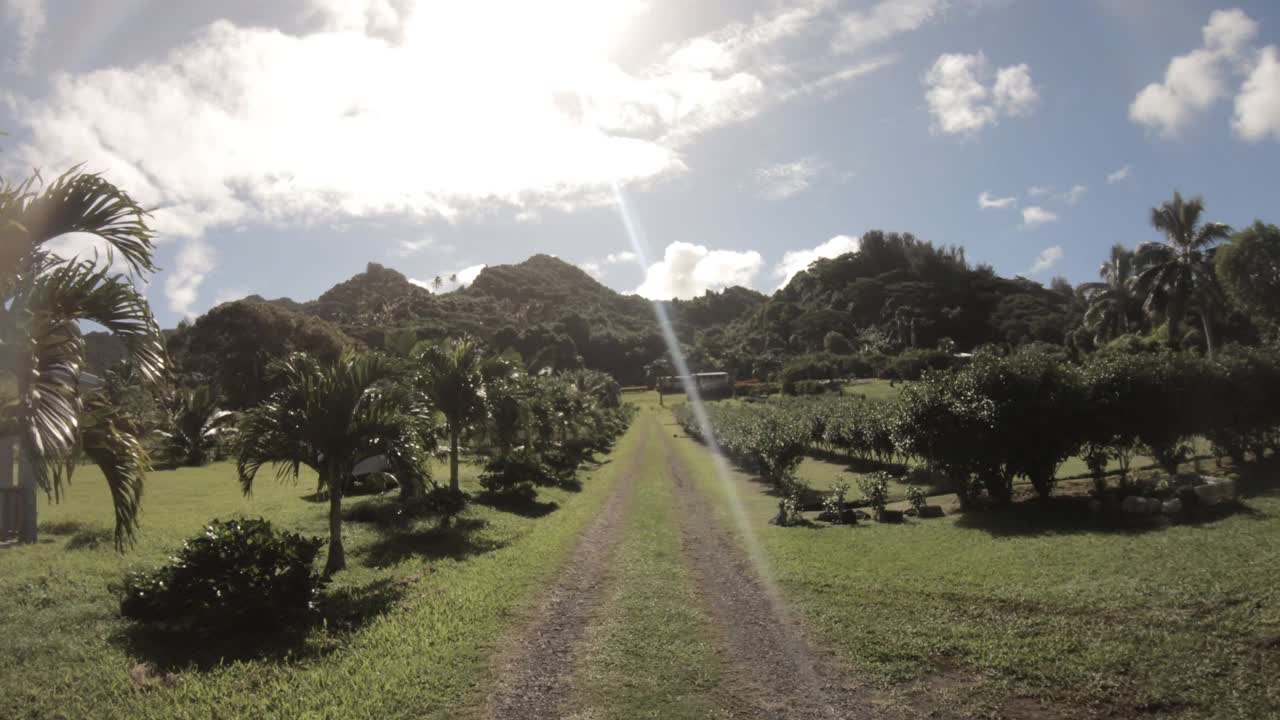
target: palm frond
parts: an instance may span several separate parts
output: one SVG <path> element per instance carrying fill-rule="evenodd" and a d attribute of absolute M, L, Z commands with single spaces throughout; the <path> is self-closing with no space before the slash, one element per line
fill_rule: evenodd
<path fill-rule="evenodd" d="M 108 265 L 116 251 L 122 256 L 134 274 L 156 271 L 153 261 L 153 233 L 147 223 L 149 215 L 126 193 L 97 174 L 83 173 L 77 167 L 61 175 L 42 189 L 36 190 L 38 175 L 16 186 L 0 185 L 0 267 L 13 267 L 22 258 L 45 242 L 67 233 L 88 233 L 103 239 L 108 245 Z"/>

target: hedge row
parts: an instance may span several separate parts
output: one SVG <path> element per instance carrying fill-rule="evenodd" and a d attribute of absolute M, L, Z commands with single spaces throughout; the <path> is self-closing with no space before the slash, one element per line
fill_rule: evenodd
<path fill-rule="evenodd" d="M 999 502 L 1009 502 L 1015 477 L 1028 479 L 1043 497 L 1052 494 L 1057 469 L 1069 456 L 1082 455 L 1099 481 L 1110 459 L 1119 461 L 1123 473 L 1132 455 L 1145 450 L 1172 474 L 1187 455 L 1191 438 L 1209 438 L 1216 454 L 1239 461 L 1280 446 L 1280 354 L 1273 349 L 1229 347 L 1210 359 L 1183 353 L 1100 355 L 1084 366 L 1071 365 L 1057 355 L 1032 352 L 1008 356 L 980 355 L 965 369 L 927 373 L 891 402 L 871 402 L 849 398 L 791 398 L 765 403 L 708 406 L 712 438 L 734 459 L 777 483 L 788 480 L 806 449 L 820 448 L 884 462 L 896 458 L 914 458 L 949 476 L 964 505 L 984 496 Z M 689 432 L 701 434 L 692 412 L 684 411 L 678 418 Z"/>

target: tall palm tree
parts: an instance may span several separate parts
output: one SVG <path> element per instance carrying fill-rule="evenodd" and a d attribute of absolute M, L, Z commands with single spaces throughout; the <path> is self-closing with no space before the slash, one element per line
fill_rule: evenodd
<path fill-rule="evenodd" d="M 435 440 L 430 413 L 418 394 L 398 382 L 401 376 L 392 360 L 382 355 L 346 352 L 333 364 L 325 364 L 298 352 L 273 365 L 272 370 L 278 389 L 264 403 L 245 412 L 239 426 L 238 473 L 245 494 L 251 493 L 255 476 L 264 465 L 275 463 L 278 479 L 297 478 L 302 464 L 313 469 L 318 475 L 318 491 L 328 493 L 330 534 L 326 573 L 331 574 L 345 568 L 341 507 L 344 486 L 359 462 L 378 455 L 386 457 L 392 473 L 400 483 L 420 484 L 426 478 L 427 462 Z"/>
<path fill-rule="evenodd" d="M 0 437 L 17 436 L 21 461 L 32 472 L 32 482 L 26 483 L 23 541 L 36 541 L 35 488 L 43 489 L 51 498 L 59 498 L 77 458 L 83 454 L 103 468 L 115 506 L 117 548 L 132 542 L 147 456 L 118 410 L 111 409 L 106 394 L 91 395 L 81 383 L 86 351 L 79 323 L 88 320 L 104 327 L 121 341 L 140 380 L 158 381 L 164 369 L 164 353 L 159 331 L 146 300 L 127 275 L 111 272 L 111 262 L 117 254 L 136 278 L 154 271 L 152 237 L 145 211 L 121 190 L 98 175 L 71 170 L 45 185 L 36 176 L 14 186 L 0 178 L 0 373 L 15 377 L 16 399 L 0 407 Z M 48 242 L 67 233 L 89 233 L 106 243 L 106 259 L 61 259 L 46 248 Z"/>
<path fill-rule="evenodd" d="M 233 413 L 218 408 L 218 398 L 208 385 L 201 385 L 195 388 L 178 388 L 173 392 L 168 405 L 168 428 L 157 431 L 167 441 L 170 458 L 174 463 L 197 466 L 205 464 L 221 433 L 229 426 L 233 419 Z"/>
<path fill-rule="evenodd" d="M 1163 316 L 1167 323 L 1170 345 L 1176 348 L 1181 338 L 1181 327 L 1188 310 L 1195 310 L 1201 318 L 1208 352 L 1213 354 L 1215 343 L 1212 315 L 1220 303 L 1221 293 L 1215 277 L 1211 250 L 1215 243 L 1230 236 L 1231 227 L 1220 223 L 1199 223 L 1204 207 L 1202 199 L 1198 197 L 1186 200 L 1176 191 L 1173 199 L 1152 210 L 1151 224 L 1166 235 L 1165 242 L 1146 242 L 1138 246 L 1135 258 L 1138 271 L 1134 286 L 1144 298 L 1144 309 L 1151 315 Z"/>
<path fill-rule="evenodd" d="M 1130 318 L 1138 304 L 1134 294 L 1134 252 L 1118 243 L 1112 246 L 1108 259 L 1099 269 L 1100 282 L 1083 283 L 1079 289 L 1087 297 L 1088 307 L 1084 316 L 1085 324 L 1100 342 L 1131 331 Z"/>
<path fill-rule="evenodd" d="M 463 337 L 440 344 L 420 343 L 414 354 L 420 371 L 418 377 L 419 387 L 431 401 L 433 406 L 444 415 L 449 438 L 450 464 L 450 488 L 459 491 L 459 442 L 463 430 L 483 413 L 483 358 L 481 346 L 471 338 Z"/>

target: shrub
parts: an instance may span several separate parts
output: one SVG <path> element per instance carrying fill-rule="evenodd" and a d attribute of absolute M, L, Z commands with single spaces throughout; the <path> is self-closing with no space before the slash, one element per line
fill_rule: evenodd
<path fill-rule="evenodd" d="M 869 506 L 873 508 L 877 517 L 883 514 L 888 498 L 888 484 L 889 476 L 883 472 L 875 472 L 858 478 L 858 486 Z"/>
<path fill-rule="evenodd" d="M 823 500 L 823 508 L 820 519 L 837 524 L 854 524 L 856 516 L 846 506 L 846 498 L 851 486 L 847 482 L 841 479 L 836 481 L 829 492 L 825 496 Z"/>
<path fill-rule="evenodd" d="M 206 632 L 271 632 L 307 617 L 313 610 L 325 580 L 313 571 L 313 564 L 324 540 L 274 529 L 269 521 L 261 519 L 213 520 L 199 536 L 189 539 L 167 564 L 149 572 L 137 572 L 126 576 L 121 604 L 121 615 L 137 621 Z"/>
<path fill-rule="evenodd" d="M 906 492 L 906 496 L 907 500 L 913 509 L 918 513 L 926 506 L 928 497 L 923 488 L 916 486 L 909 486 Z"/>

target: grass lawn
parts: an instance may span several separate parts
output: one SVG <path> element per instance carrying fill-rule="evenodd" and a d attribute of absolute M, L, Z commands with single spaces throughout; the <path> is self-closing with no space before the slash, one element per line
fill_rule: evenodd
<path fill-rule="evenodd" d="M 103 480 L 90 468 L 81 469 L 62 504 L 41 507 L 42 540 L 35 546 L 0 549 L 0 692 L 8 718 L 161 717 L 474 717 L 492 683 L 494 647 L 546 582 L 600 504 L 619 469 L 613 462 L 585 474 L 582 492 L 542 491 L 541 498 L 559 507 L 540 519 L 474 505 L 447 531 L 426 520 L 395 528 L 360 522 L 346 523 L 348 569 L 332 583 L 328 627 L 311 633 L 302 643 L 269 647 L 218 664 L 208 642 L 182 642 L 138 634 L 119 618 L 113 587 L 129 569 L 152 567 L 211 518 L 240 514 L 266 516 L 279 526 L 325 537 L 327 505 L 302 499 L 315 487 L 313 477 L 282 486 L 265 472 L 250 499 L 241 496 L 231 464 L 221 463 L 202 468 L 152 473 L 148 476 L 139 546 L 120 556 L 109 543 L 110 504 Z M 132 680 L 129 672 L 144 661 L 154 663 L 157 678 Z M 346 505 L 373 508 L 383 500 L 351 498 Z M 475 490 L 475 468 L 464 467 L 464 486 Z M 621 447 L 636 440 L 631 432 L 618 441 Z"/>
<path fill-rule="evenodd" d="M 738 493 L 772 574 L 815 637 L 851 667 L 869 673 L 908 698 L 921 687 L 942 695 L 949 706 L 975 715 L 1048 713 L 1045 717 L 1180 715 L 1188 717 L 1274 717 L 1280 714 L 1280 587 L 1273 577 L 1280 560 L 1280 464 L 1250 471 L 1243 480 L 1245 511 L 1214 522 L 1143 531 L 1105 531 L 1086 526 L 1045 529 L 996 512 L 893 525 L 864 524 L 856 527 L 782 528 L 767 524 L 777 505 L 760 484 L 737 472 L 728 485 L 717 481 L 712 461 L 704 446 L 683 437 L 676 441 L 728 523 L 727 492 Z M 672 420 L 667 429 L 681 433 Z"/>

